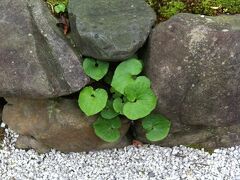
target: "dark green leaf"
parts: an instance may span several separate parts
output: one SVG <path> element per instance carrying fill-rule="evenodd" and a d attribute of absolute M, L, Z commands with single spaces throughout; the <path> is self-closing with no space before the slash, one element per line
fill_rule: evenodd
<path fill-rule="evenodd" d="M 141 61 L 137 59 L 131 58 L 133 59 L 129 59 L 119 64 L 114 73 L 114 74 L 111 85 L 114 89 L 122 94 L 124 93 L 124 90 L 126 86 L 134 82 L 135 80 L 134 76 L 135 76 L 141 73 L 143 67 Z"/>
<path fill-rule="evenodd" d="M 116 117 L 116 115 L 117 117 L 119 113 L 116 112 L 113 108 L 113 101 L 109 100 L 108 101 L 106 106 L 103 110 L 102 112 L 101 110 L 101 116 L 106 119 L 111 119 Z"/>
<path fill-rule="evenodd" d="M 93 125 L 95 133 L 98 137 L 107 142 L 114 142 L 120 139 L 120 133 L 119 128 L 121 128 L 121 122 L 119 117 L 116 117 L 112 119 L 105 119 L 101 117 L 99 117 L 95 123 Z"/>
<path fill-rule="evenodd" d="M 125 90 L 124 91 L 126 96 L 128 100 L 132 102 L 135 101 L 138 96 L 140 96 L 145 93 L 146 90 L 150 89 L 151 82 L 150 81 L 147 77 L 143 76 L 139 76 L 141 77 L 137 77 L 137 79 L 130 85 L 126 86 Z"/>
<path fill-rule="evenodd" d="M 123 106 L 124 104 L 122 98 L 119 97 L 119 98 L 114 99 L 113 102 L 113 108 L 117 113 L 122 114 L 123 114 Z"/>
<path fill-rule="evenodd" d="M 90 58 L 85 58 L 83 63 L 83 67 L 84 71 L 88 76 L 97 81 L 98 81 L 104 77 L 107 73 L 108 72 L 109 64 L 108 62 L 101 61 Z"/>
<path fill-rule="evenodd" d="M 168 135 L 170 128 L 171 123 L 170 122 L 168 119 L 161 115 L 157 114 L 151 114 L 149 115 L 143 119 L 142 124 L 143 128 L 145 129 L 147 133 L 146 134 L 146 138 L 151 141 L 159 141 L 164 139 Z"/>
<path fill-rule="evenodd" d="M 123 109 L 123 114 L 128 118 L 132 120 L 134 120 L 142 118 L 150 114 L 152 111 L 156 106 L 157 102 L 157 98 L 153 92 L 150 88 L 150 80 L 144 76 L 140 76 L 132 83 L 125 87 L 125 95 L 129 101 L 124 104 Z"/>
<path fill-rule="evenodd" d="M 78 103 L 81 110 L 88 116 L 94 115 L 98 113 L 103 110 L 106 105 L 108 97 L 108 96 L 107 92 L 103 89 L 99 89 L 101 88 L 95 90 L 91 87 L 84 87 L 86 88 L 82 89 L 79 95 Z"/>

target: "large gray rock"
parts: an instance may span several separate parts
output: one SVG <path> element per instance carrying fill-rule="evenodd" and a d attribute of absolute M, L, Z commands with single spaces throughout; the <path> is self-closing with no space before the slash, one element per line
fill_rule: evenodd
<path fill-rule="evenodd" d="M 110 61 L 122 60 L 132 56 L 144 43 L 155 21 L 156 17 L 154 12 L 147 4 L 144 0 L 74 0 L 69 1 L 69 12 L 70 16 L 71 30 L 74 34 L 73 39 L 81 53 L 86 56 L 90 56 L 99 59 Z"/>
<path fill-rule="evenodd" d="M 146 72 L 147 76 L 151 79 L 153 88 L 158 98 L 158 102 L 157 111 L 168 117 L 172 122 L 172 129 L 171 134 L 163 144 L 168 145 L 192 143 L 204 143 L 210 140 L 209 147 L 214 147 L 228 146 L 240 144 L 240 65 L 240 15 L 230 16 L 209 17 L 189 14 L 180 14 L 159 25 L 153 30 L 148 43 L 147 51 L 144 56 Z"/>
<path fill-rule="evenodd" d="M 63 152 L 74 152 L 96 150 L 108 148 L 122 147 L 128 145 L 129 142 L 125 136 L 129 128 L 129 124 L 127 120 L 122 120 L 121 135 L 121 139 L 115 143 L 106 143 L 95 135 L 91 124 L 96 120 L 96 116 L 90 117 L 86 117 L 80 110 L 77 104 L 77 101 L 69 99 L 45 100 L 17 99 L 7 98 L 8 104 L 4 106 L 3 115 L 3 121 L 12 129 L 20 135 L 16 144 L 18 148 L 32 148 L 41 153 L 50 150 L 50 148 L 54 148 Z"/>
<path fill-rule="evenodd" d="M 3 0 L 0 4 L 0 87 L 0 96 L 22 96 L 40 98 L 52 97 L 70 94 L 79 90 L 88 83 L 89 79 L 83 72 L 80 61 L 81 59 L 66 42 L 62 32 L 56 25 L 58 21 L 51 15 L 43 0 L 23 0 L 13 1 Z"/>

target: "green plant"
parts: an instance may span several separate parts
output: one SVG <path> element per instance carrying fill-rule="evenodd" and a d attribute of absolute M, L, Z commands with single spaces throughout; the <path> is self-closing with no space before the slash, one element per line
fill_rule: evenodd
<path fill-rule="evenodd" d="M 56 13 L 57 14 L 66 12 L 67 8 L 67 7 L 69 0 L 46 0 L 46 1 L 50 8 L 52 12 L 52 13 Z"/>
<path fill-rule="evenodd" d="M 135 59 L 130 59 L 128 60 L 123 62 L 119 64 L 114 73 L 111 85 L 115 90 L 122 94 L 124 94 L 124 90 L 127 85 L 134 82 L 136 78 L 136 75 L 140 74 L 143 68 L 142 64 L 139 60 Z"/>
<path fill-rule="evenodd" d="M 54 5 L 54 9 L 55 13 L 60 14 L 58 13 L 62 13 L 66 11 L 66 5 L 62 3 L 59 4 L 58 3 L 55 7 Z"/>
<path fill-rule="evenodd" d="M 95 115 L 99 113 L 99 117 L 93 126 L 95 132 L 97 136 L 106 141 L 109 142 L 117 141 L 120 137 L 119 129 L 121 126 L 120 116 L 122 115 L 126 116 L 130 120 L 137 120 L 146 117 L 150 122 L 152 117 L 154 123 L 151 131 L 148 127 L 146 138 L 151 141 L 152 140 L 162 139 L 166 132 L 169 132 L 170 124 L 169 120 L 156 118 L 155 115 L 150 115 L 156 106 L 157 102 L 157 98 L 151 88 L 151 81 L 145 76 L 140 75 L 143 68 L 143 62 L 135 58 L 131 58 L 120 63 L 116 68 L 114 72 L 107 72 L 109 68 L 109 63 L 100 61 L 90 58 L 85 58 L 83 64 L 83 68 L 86 74 L 97 81 L 104 80 L 107 84 L 105 87 L 111 86 L 108 91 L 100 88 L 94 90 L 93 87 L 85 87 L 80 92 L 78 101 L 80 109 L 88 116 Z M 148 121 L 146 119 L 142 122 Z"/>
<path fill-rule="evenodd" d="M 113 102 L 112 100 L 108 100 L 106 107 L 101 111 L 101 116 L 106 119 L 111 119 L 116 117 L 116 115 L 117 117 L 119 113 L 114 110 L 113 107 Z"/>
<path fill-rule="evenodd" d="M 108 96 L 107 92 L 103 89 L 99 89 L 101 88 L 95 90 L 91 87 L 85 87 L 81 92 L 78 100 L 79 106 L 84 113 L 88 116 L 94 115 L 98 113 L 104 109 L 107 103 Z"/>
<path fill-rule="evenodd" d="M 140 76 L 132 83 L 131 83 L 125 87 L 124 95 L 127 97 L 127 101 L 124 103 L 122 111 L 125 116 L 129 119 L 134 120 L 142 118 L 146 116 L 152 112 L 156 106 L 157 100 L 157 99 L 150 87 L 150 80 L 144 76 Z"/>
<path fill-rule="evenodd" d="M 86 58 L 83 63 L 83 67 L 86 74 L 93 79 L 97 81 L 99 81 L 101 79 L 107 74 L 109 66 L 109 63 L 97 60 L 90 58 Z"/>
<path fill-rule="evenodd" d="M 168 135 L 170 128 L 170 124 L 169 120 L 164 117 L 164 116 L 157 114 L 151 114 L 143 119 L 142 124 L 143 127 L 146 131 L 147 132 L 146 137 L 151 141 L 159 141 L 163 139 Z"/>
<path fill-rule="evenodd" d="M 109 142 L 113 142 L 117 141 L 120 137 L 120 133 L 119 129 L 121 128 L 121 122 L 119 117 L 117 117 L 110 119 L 104 119 L 103 117 L 99 117 L 95 123 L 93 124 L 94 130 L 97 136 L 104 140 L 104 141 Z"/>

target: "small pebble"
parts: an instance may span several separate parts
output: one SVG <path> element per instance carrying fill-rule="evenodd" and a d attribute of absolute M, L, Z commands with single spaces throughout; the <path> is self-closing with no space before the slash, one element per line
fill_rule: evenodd
<path fill-rule="evenodd" d="M 1 124 L 1 128 L 5 128 L 6 126 L 6 124 L 2 122 Z"/>
<path fill-rule="evenodd" d="M 222 32 L 229 32 L 229 30 L 227 29 L 223 29 Z"/>
<path fill-rule="evenodd" d="M 240 146 L 233 147 L 226 149 L 216 149 L 212 155 L 202 150 L 198 150 L 182 146 L 170 148 L 151 145 L 144 145 L 138 148 L 130 146 L 120 149 L 116 149 L 90 152 L 74 153 L 65 154 L 55 150 L 45 154 L 40 155 L 33 150 L 24 151 L 14 148 L 18 135 L 9 129 L 5 129 L 5 135 L 0 153 L 0 179 L 9 180 L 69 180 L 103 180 L 107 179 L 112 180 L 128 180 L 169 179 L 173 180 L 184 179 L 212 179 L 216 180 L 221 179 L 227 180 L 240 179 Z M 1 126 L 5 126 L 2 122 Z"/>

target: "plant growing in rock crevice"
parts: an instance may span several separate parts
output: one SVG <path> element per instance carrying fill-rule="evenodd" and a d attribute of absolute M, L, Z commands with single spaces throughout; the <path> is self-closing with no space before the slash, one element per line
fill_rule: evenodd
<path fill-rule="evenodd" d="M 81 92 L 79 96 L 79 101 L 78 99 L 79 105 L 79 106 L 84 113 L 88 116 L 94 115 L 98 113 L 104 109 L 107 103 L 108 96 L 107 92 L 103 89 L 99 88 L 95 90 L 91 87 L 85 87 Z"/>
<path fill-rule="evenodd" d="M 85 58 L 83 64 L 83 68 L 86 74 L 94 80 L 99 81 L 102 79 L 107 83 L 106 87 L 111 87 L 107 90 L 100 88 L 94 89 L 90 86 L 83 88 L 80 92 L 78 102 L 80 108 L 87 116 L 98 115 L 99 116 L 97 120 L 93 125 L 94 130 L 97 136 L 107 142 L 113 142 L 119 140 L 121 124 L 120 117 L 125 116 L 130 120 L 134 120 L 143 119 L 142 125 L 146 132 L 146 138 L 151 141 L 159 141 L 166 137 L 169 131 L 170 123 L 167 119 L 160 115 L 150 114 L 155 109 L 157 102 L 157 98 L 151 88 L 151 81 L 145 76 L 140 75 L 143 69 L 143 62 L 135 58 L 131 58 L 120 63 L 116 68 L 114 72 L 108 71 L 109 67 L 109 63 L 89 58 Z"/>
<path fill-rule="evenodd" d="M 146 131 L 146 137 L 151 141 L 156 141 L 163 140 L 167 135 L 170 129 L 170 122 L 166 118 L 161 115 L 157 114 L 150 114 L 143 119 L 142 124 L 143 127 Z"/>
<path fill-rule="evenodd" d="M 120 137 L 120 133 L 119 128 L 121 128 L 121 122 L 119 117 L 115 117 L 110 119 L 104 119 L 104 118 L 100 116 L 97 120 L 98 121 L 95 121 L 93 125 L 96 135 L 107 142 L 113 142 L 117 141 Z"/>
<path fill-rule="evenodd" d="M 67 8 L 67 7 L 69 0 L 46 0 L 46 1 L 50 8 L 52 12 L 53 13 L 57 13 L 57 14 L 66 12 Z"/>
<path fill-rule="evenodd" d="M 85 58 L 83 64 L 83 68 L 86 74 L 93 80 L 108 83 L 104 88 L 87 86 L 80 91 L 78 102 L 80 109 L 88 116 L 98 115 L 96 122 L 92 125 L 97 136 L 107 142 L 112 142 L 117 141 L 120 137 L 120 132 L 121 124 L 120 117 L 125 116 L 130 120 L 138 120 L 150 115 L 156 106 L 157 102 L 157 98 L 151 88 L 151 81 L 145 76 L 140 75 L 143 69 L 143 62 L 135 58 L 131 58 L 120 63 L 114 71 L 109 71 L 109 63 L 91 58 Z M 54 16 L 60 18 L 58 25 L 63 25 L 65 35 L 68 31 L 69 27 L 67 11 L 68 0 L 45 0 L 49 6 Z M 163 136 L 167 136 L 170 123 L 166 126 L 159 118 L 155 118 L 154 121 L 158 126 L 153 125 L 152 130 L 145 128 L 147 135 L 147 139 L 154 141 L 161 140 Z M 158 129 L 162 122 L 163 124 L 162 129 Z"/>
<path fill-rule="evenodd" d="M 70 28 L 70 26 L 68 18 L 67 8 L 69 1 L 70 0 L 45 0 L 47 4 L 50 9 L 52 14 L 56 17 L 59 18 L 59 23 L 56 24 L 64 29 L 63 30 L 63 31 L 65 35 L 69 32 Z"/>
<path fill-rule="evenodd" d="M 109 63 L 93 59 L 89 58 L 86 58 L 83 63 L 83 68 L 86 74 L 93 79 L 97 81 L 99 81 L 101 79 L 107 74 L 109 66 Z"/>

